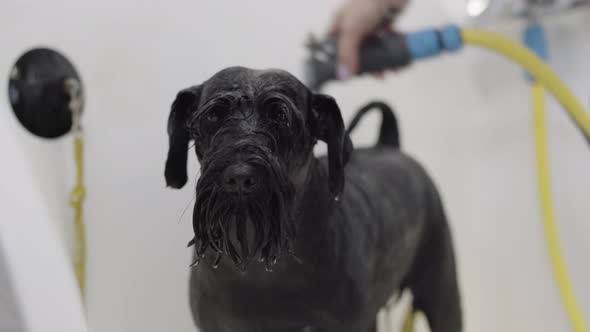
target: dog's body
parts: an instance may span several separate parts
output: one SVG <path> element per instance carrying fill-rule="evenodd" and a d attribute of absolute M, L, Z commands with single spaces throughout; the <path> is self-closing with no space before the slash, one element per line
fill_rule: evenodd
<path fill-rule="evenodd" d="M 386 106 L 379 103 L 385 121 L 377 147 L 344 152 L 341 161 L 348 164 L 341 181 L 346 183 L 343 192 L 334 177 L 338 169 L 334 156 L 334 147 L 351 150 L 346 131 L 338 134 L 342 141 L 335 145 L 329 128 L 316 136 L 328 142 L 328 158 L 315 159 L 306 145 L 303 149 L 310 157 L 296 157 L 301 161 L 297 167 L 284 166 L 294 187 L 294 198 L 290 202 L 296 233 L 290 248 L 278 241 L 278 254 L 273 256 L 261 244 L 250 256 L 258 255 L 267 264 L 244 264 L 244 250 L 232 254 L 233 260 L 219 258 L 232 253 L 231 243 L 240 241 L 234 236 L 228 235 L 221 240 L 212 235 L 206 236 L 201 226 L 196 226 L 197 259 L 203 258 L 207 262 L 192 270 L 190 285 L 190 300 L 194 319 L 202 332 L 239 332 L 314 331 L 363 332 L 376 331 L 376 314 L 393 295 L 408 287 L 414 295 L 414 308 L 425 313 L 433 332 L 461 332 L 461 312 L 451 238 L 441 202 L 433 183 L 419 164 L 399 150 L 395 119 Z M 217 241 L 218 255 L 201 248 L 203 241 Z M 310 121 L 312 110 L 300 110 L 304 123 Z M 320 102 L 308 101 L 314 107 L 332 105 L 320 96 Z M 169 172 L 171 155 L 167 167 L 167 181 L 174 184 L 174 177 Z M 321 119 L 309 125 L 310 132 L 323 123 Z M 244 230 L 248 243 L 255 243 L 251 228 L 250 235 Z M 198 150 L 197 154 L 202 160 L 209 149 Z M 195 216 L 208 216 L 214 213 L 200 214 L 196 204 Z M 222 225 L 237 223 L 234 219 L 227 219 Z M 246 69 L 238 68 L 236 74 L 243 75 Z M 286 231 L 280 231 L 286 239 L 291 235 Z M 287 250 L 295 255 L 281 257 Z M 307 104 L 303 101 L 292 108 Z M 231 226 L 227 226 L 227 234 L 231 233 Z"/>

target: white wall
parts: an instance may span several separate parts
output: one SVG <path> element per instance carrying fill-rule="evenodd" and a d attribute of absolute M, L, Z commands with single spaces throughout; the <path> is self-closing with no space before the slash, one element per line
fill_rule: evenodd
<path fill-rule="evenodd" d="M 5 108 L 0 114 L 0 142 L 2 142 L 2 180 L 0 184 L 0 331 L 7 332 L 87 331 L 84 320 L 83 309 L 79 294 L 66 249 L 47 205 L 49 200 L 45 199 L 33 174 L 34 165 L 28 162 L 22 144 L 16 138 L 17 126 L 12 115 Z"/>
<path fill-rule="evenodd" d="M 193 197 L 190 186 L 181 191 L 166 190 L 162 174 L 167 145 L 165 123 L 171 100 L 179 89 L 200 82 L 225 66 L 280 67 L 301 75 L 300 63 L 305 53 L 302 45 L 308 31 L 324 32 L 337 1 L 151 1 L 104 1 L 98 2 L 13 0 L 4 2 L 0 14 L 0 70 L 7 79 L 10 66 L 25 49 L 43 44 L 59 49 L 72 59 L 80 71 L 88 95 L 85 113 L 87 180 L 88 191 L 85 214 L 88 236 L 88 319 L 92 331 L 194 331 L 186 300 L 189 252 L 184 246 L 191 236 L 190 213 L 180 216 Z M 394 104 L 401 120 L 404 149 L 419 158 L 433 174 L 443 194 L 456 239 L 466 317 L 467 331 L 566 331 L 567 325 L 545 254 L 537 203 L 528 92 L 520 70 L 502 59 L 475 49 L 456 55 L 421 63 L 379 81 L 367 78 L 327 87 L 327 91 L 337 98 L 348 119 L 361 104 L 378 97 Z M 556 212 L 567 261 L 584 314 L 590 321 L 590 278 L 589 205 L 584 202 L 590 182 L 586 172 L 590 164 L 589 149 L 559 107 L 552 103 L 550 128 Z M 72 175 L 70 139 L 48 143 L 24 134 L 19 135 L 59 230 L 68 235 L 70 212 L 65 202 Z M 548 21 L 550 41 L 553 47 L 553 64 L 580 99 L 587 104 L 590 86 L 589 12 Z M 444 24 L 447 20 L 437 1 L 414 0 L 400 26 L 406 30 Z M 353 140 L 359 145 L 372 143 L 375 124 L 374 118 L 360 127 Z M 518 37 L 519 25 L 504 27 L 502 32 Z M 0 93 L 0 110 L 10 112 L 5 93 Z M 193 160 L 190 184 L 195 182 L 196 164 Z M 6 81 L 0 73 L 0 91 L 6 91 Z"/>

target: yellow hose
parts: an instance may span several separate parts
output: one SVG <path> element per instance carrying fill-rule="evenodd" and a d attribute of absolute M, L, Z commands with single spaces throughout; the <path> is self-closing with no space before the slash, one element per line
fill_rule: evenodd
<path fill-rule="evenodd" d="M 544 228 L 546 241 L 555 279 L 558 285 L 560 292 L 563 301 L 574 331 L 579 332 L 586 331 L 584 320 L 579 308 L 569 281 L 566 267 L 562 255 L 557 230 L 555 223 L 551 193 L 548 151 L 546 136 L 546 127 L 544 109 L 545 108 L 544 89 L 540 83 L 534 83 L 531 88 L 533 111 L 533 119 L 536 155 L 538 168 L 537 171 L 541 212 Z"/>
<path fill-rule="evenodd" d="M 583 107 L 559 78 L 545 63 L 529 50 L 518 43 L 497 34 L 474 29 L 462 29 L 461 34 L 464 43 L 480 46 L 492 50 L 509 58 L 523 67 L 540 83 L 549 91 L 552 93 L 559 102 L 566 110 L 583 131 L 586 135 L 590 137 L 590 118 Z"/>
<path fill-rule="evenodd" d="M 580 309 L 569 281 L 565 264 L 561 251 L 554 219 L 550 188 L 548 160 L 546 140 L 546 128 L 544 116 L 544 88 L 548 89 L 557 99 L 588 137 L 590 137 L 590 119 L 581 105 L 567 88 L 546 64 L 529 50 L 517 43 L 496 34 L 472 29 L 463 29 L 462 34 L 463 41 L 467 44 L 472 44 L 484 47 L 502 54 L 524 67 L 537 81 L 531 88 L 532 94 L 536 155 L 537 159 L 541 211 L 547 245 L 554 276 L 567 314 L 574 332 L 587 332 L 586 326 Z"/>
<path fill-rule="evenodd" d="M 70 196 L 70 203 L 74 211 L 74 267 L 79 286 L 82 296 L 84 296 L 85 286 L 85 252 L 86 250 L 84 230 L 84 225 L 82 221 L 82 204 L 84 199 L 85 191 L 83 176 L 83 140 L 81 135 L 77 135 L 74 140 L 74 153 L 76 173 L 76 177 L 75 184 Z"/>

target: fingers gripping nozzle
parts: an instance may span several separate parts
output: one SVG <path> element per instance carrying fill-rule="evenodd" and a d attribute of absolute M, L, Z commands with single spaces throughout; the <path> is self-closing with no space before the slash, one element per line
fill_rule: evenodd
<path fill-rule="evenodd" d="M 460 49 L 462 45 L 459 28 L 455 26 L 449 26 L 442 29 L 431 29 L 405 34 L 394 32 L 385 32 L 367 38 L 363 43 L 359 51 L 359 74 L 382 71 L 404 67 L 410 64 L 414 60 L 434 56 L 446 51 L 454 51 Z M 306 82 L 311 89 L 318 90 L 324 83 L 337 79 L 337 36 L 332 35 L 323 40 L 319 40 L 312 35 L 306 45 L 309 52 L 309 56 L 305 63 Z"/>

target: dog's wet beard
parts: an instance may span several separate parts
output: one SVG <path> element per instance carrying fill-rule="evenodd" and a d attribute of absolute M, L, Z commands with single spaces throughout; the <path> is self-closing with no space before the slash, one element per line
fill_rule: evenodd
<path fill-rule="evenodd" d="M 193 215 L 193 226 L 195 237 L 188 245 L 194 244 L 196 249 L 196 259 L 193 265 L 199 264 L 209 249 L 216 254 L 213 267 L 217 267 L 223 256 L 227 256 L 243 271 L 255 256 L 269 270 L 284 253 L 294 254 L 291 246 L 296 232 L 291 210 L 294 190 L 279 161 L 264 148 L 250 146 L 246 148 L 256 150 L 256 154 L 248 160 L 267 171 L 264 178 L 266 182 L 258 195 L 252 199 L 241 201 L 233 199 L 218 185 L 217 179 L 228 163 L 219 155 L 211 162 L 203 161 L 202 173 L 197 185 L 197 192 Z M 232 154 L 222 154 L 228 156 L 235 156 L 235 150 Z"/>

